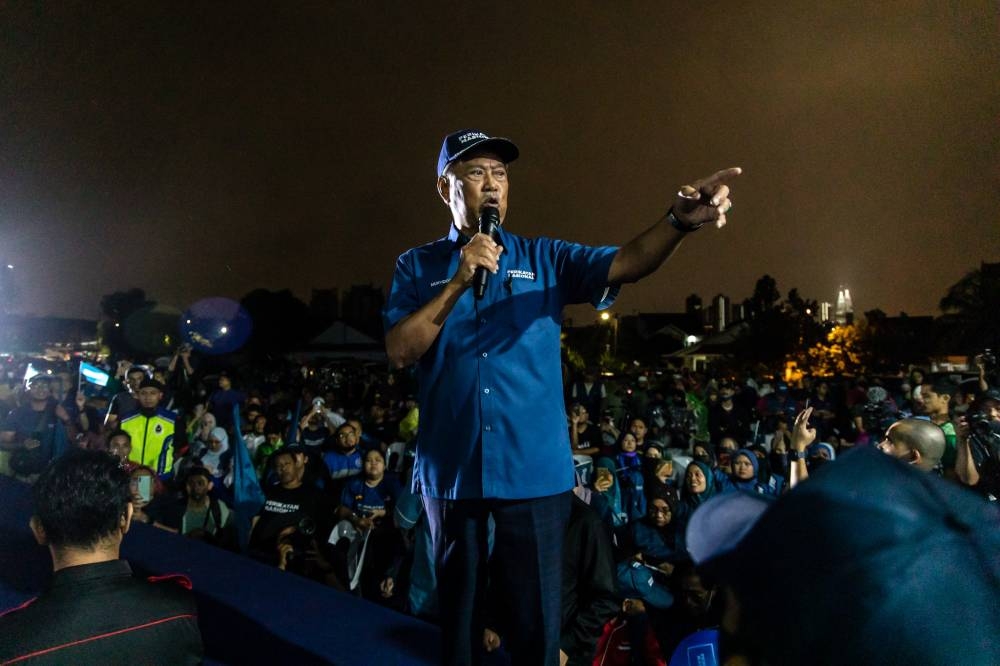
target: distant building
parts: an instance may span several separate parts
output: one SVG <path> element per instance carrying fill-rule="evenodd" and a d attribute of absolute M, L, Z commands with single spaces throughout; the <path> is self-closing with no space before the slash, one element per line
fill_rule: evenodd
<path fill-rule="evenodd" d="M 383 289 L 369 284 L 367 285 L 353 285 L 348 288 L 341 301 L 341 319 L 368 335 L 381 339 L 383 335 L 381 314 L 385 299 Z"/>
<path fill-rule="evenodd" d="M 849 325 L 853 323 L 854 315 L 853 305 L 849 289 L 841 285 L 838 292 L 835 315 L 835 322 L 839 325 Z"/>
<path fill-rule="evenodd" d="M 730 298 L 719 293 L 712 301 L 712 305 L 710 313 L 711 320 L 710 321 L 711 330 L 717 333 L 724 331 L 732 322 L 731 303 Z"/>
<path fill-rule="evenodd" d="M 833 311 L 833 307 L 832 303 L 823 301 L 819 305 L 818 314 L 818 321 L 821 323 L 826 323 L 832 321 L 831 315 Z"/>
<path fill-rule="evenodd" d="M 733 304 L 731 310 L 733 323 L 738 323 L 746 320 L 747 318 L 748 306 L 746 300 L 739 303 Z"/>
<path fill-rule="evenodd" d="M 703 303 L 701 297 L 696 294 L 692 294 L 687 297 L 685 310 L 688 315 L 697 315 L 701 314 Z"/>

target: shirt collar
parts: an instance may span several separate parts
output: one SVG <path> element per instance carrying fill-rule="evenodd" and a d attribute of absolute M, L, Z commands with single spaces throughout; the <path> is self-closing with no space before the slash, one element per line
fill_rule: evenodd
<path fill-rule="evenodd" d="M 129 564 L 124 560 L 116 559 L 98 563 L 67 567 L 55 572 L 50 584 L 51 589 L 67 585 L 72 585 L 89 580 L 112 577 L 132 577 L 132 570 Z"/>
<path fill-rule="evenodd" d="M 461 248 L 468 243 L 469 238 L 460 232 L 453 223 L 449 225 L 449 232 L 446 238 L 453 244 L 451 249 L 456 250 Z M 504 239 L 504 232 L 502 226 L 498 226 L 497 229 L 498 244 L 504 246 L 503 237 Z"/>

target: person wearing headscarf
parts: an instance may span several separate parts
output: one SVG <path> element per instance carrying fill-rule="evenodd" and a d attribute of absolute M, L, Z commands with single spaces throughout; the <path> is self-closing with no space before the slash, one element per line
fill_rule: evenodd
<path fill-rule="evenodd" d="M 616 468 L 615 461 L 609 457 L 601 456 L 595 460 L 594 476 L 591 484 L 594 494 L 601 496 L 605 499 L 606 512 L 602 512 L 602 520 L 612 528 L 617 528 L 627 523 L 627 518 L 622 508 L 619 485 L 616 476 Z M 591 504 L 600 509 L 592 500 Z"/>
<path fill-rule="evenodd" d="M 686 468 L 680 494 L 680 499 L 674 516 L 680 543 L 684 543 L 686 526 L 695 510 L 716 494 L 711 467 L 698 460 L 693 460 Z"/>
<path fill-rule="evenodd" d="M 760 469 L 760 462 L 757 456 L 752 450 L 744 448 L 732 454 L 732 471 L 722 488 L 722 492 L 731 492 L 740 491 L 766 495 L 776 495 L 778 491 L 777 483 L 773 484 L 766 484 L 761 482 L 758 477 Z"/>
<path fill-rule="evenodd" d="M 823 465 L 836 459 L 836 453 L 833 446 L 824 442 L 816 442 L 809 446 L 807 450 L 808 451 L 807 464 L 810 472 L 817 470 Z"/>
<path fill-rule="evenodd" d="M 669 492 L 656 491 L 650 494 L 647 506 L 647 515 L 631 524 L 631 540 L 635 559 L 657 568 L 666 575 L 670 575 L 677 560 L 683 557 L 676 522 L 674 518 L 677 502 Z"/>
<path fill-rule="evenodd" d="M 211 430 L 207 440 L 207 448 L 201 456 L 201 463 L 217 481 L 225 476 L 227 471 L 224 467 L 228 464 L 228 460 L 223 460 L 223 455 L 228 451 L 229 447 L 228 436 L 224 428 L 216 427 Z"/>

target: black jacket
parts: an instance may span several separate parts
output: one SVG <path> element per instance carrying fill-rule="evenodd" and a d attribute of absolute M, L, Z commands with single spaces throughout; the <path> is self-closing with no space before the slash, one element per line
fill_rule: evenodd
<path fill-rule="evenodd" d="M 574 495 L 565 539 L 562 590 L 562 613 L 561 648 L 570 658 L 570 663 L 591 663 L 598 639 L 606 622 L 616 616 L 621 604 L 615 592 L 615 566 L 610 532 L 595 510 Z"/>
<path fill-rule="evenodd" d="M 188 580 L 181 576 L 169 576 L 144 580 L 133 576 L 129 564 L 121 559 L 96 564 L 76 566 L 57 571 L 46 590 L 37 598 L 0 616 L 0 664 L 17 658 L 19 664 L 198 664 L 202 658 L 202 643 L 198 627 L 195 600 Z"/>

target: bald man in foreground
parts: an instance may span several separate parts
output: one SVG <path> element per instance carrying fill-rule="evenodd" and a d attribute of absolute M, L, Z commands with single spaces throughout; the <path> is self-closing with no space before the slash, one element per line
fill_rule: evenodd
<path fill-rule="evenodd" d="M 941 461 L 946 445 L 945 435 L 941 428 L 930 421 L 925 419 L 908 418 L 898 421 L 889 427 L 882 442 L 878 446 L 880 450 L 925 472 L 941 473 Z"/>

